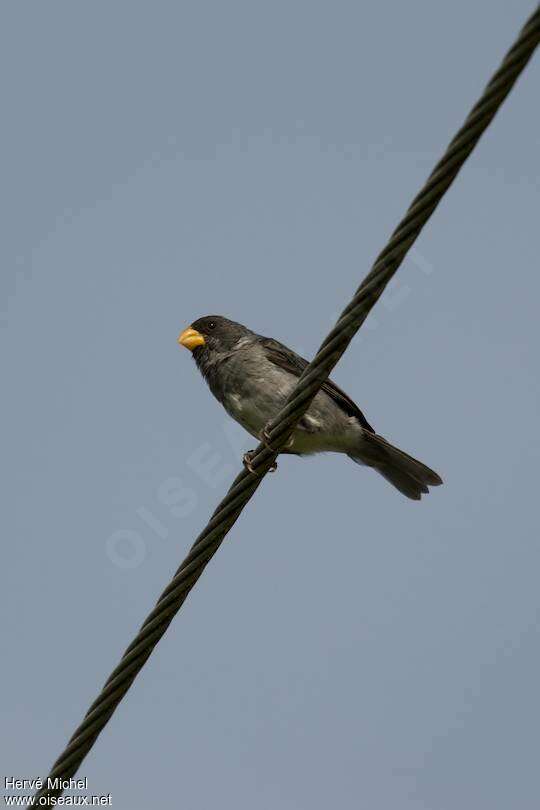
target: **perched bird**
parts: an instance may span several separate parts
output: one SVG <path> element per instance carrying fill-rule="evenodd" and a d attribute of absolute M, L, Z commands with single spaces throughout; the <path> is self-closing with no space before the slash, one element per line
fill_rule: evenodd
<path fill-rule="evenodd" d="M 178 336 L 178 343 L 190 350 L 197 365 L 213 394 L 231 416 L 253 436 L 264 441 L 264 429 L 269 420 L 278 413 L 308 362 L 276 340 L 259 335 L 240 324 L 221 316 L 212 315 L 200 318 Z M 295 429 L 289 442 L 281 452 L 303 455 L 330 451 L 346 454 L 356 463 L 374 468 L 408 498 L 420 500 L 422 493 L 428 493 L 428 485 L 440 485 L 442 480 L 436 472 L 391 444 L 374 430 L 349 396 L 328 379 L 323 385 Z M 249 470 L 249 453 L 243 460 Z"/>

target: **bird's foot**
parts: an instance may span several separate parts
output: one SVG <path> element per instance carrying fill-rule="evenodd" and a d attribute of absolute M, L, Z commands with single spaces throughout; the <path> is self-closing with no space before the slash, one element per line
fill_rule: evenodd
<path fill-rule="evenodd" d="M 249 451 L 244 454 L 243 459 L 242 459 L 244 467 L 252 474 L 257 475 L 261 475 L 262 471 L 256 470 L 252 465 L 253 453 L 256 451 Z M 268 467 L 268 472 L 274 473 L 277 469 L 277 463 L 275 460 L 269 468 Z"/>
<path fill-rule="evenodd" d="M 271 443 L 271 439 L 266 426 L 261 431 L 259 435 L 262 443 L 270 450 L 275 450 Z M 293 442 L 293 438 L 291 435 L 281 450 L 285 450 L 291 447 Z"/>
<path fill-rule="evenodd" d="M 271 441 L 269 433 L 266 426 L 261 431 L 259 435 L 262 443 L 267 447 L 270 449 L 273 449 L 271 443 Z"/>

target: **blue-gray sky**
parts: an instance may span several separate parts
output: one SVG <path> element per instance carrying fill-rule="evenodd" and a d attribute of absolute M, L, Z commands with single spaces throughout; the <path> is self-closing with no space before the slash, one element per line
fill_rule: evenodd
<path fill-rule="evenodd" d="M 188 353 L 176 347 L 177 332 L 203 313 L 220 312 L 312 355 L 532 10 L 531 2 L 288 3 L 50 2 L 3 4 L 1 25 L 2 199 L 3 375 L 2 772 L 28 778 L 45 774 L 238 469 L 243 442 L 203 384 Z M 532 810 L 538 806 L 540 556 L 537 513 L 539 456 L 538 185 L 540 62 L 536 59 L 527 70 L 399 272 L 399 278 L 333 374 L 379 431 L 441 472 L 446 484 L 420 503 L 408 502 L 379 477 L 339 457 L 283 458 L 234 528 L 79 772 L 93 793 L 110 793 L 116 810 L 162 807 L 292 810 L 368 807 L 372 810 Z M 180 510 L 170 504 L 172 489 L 187 488 Z"/>

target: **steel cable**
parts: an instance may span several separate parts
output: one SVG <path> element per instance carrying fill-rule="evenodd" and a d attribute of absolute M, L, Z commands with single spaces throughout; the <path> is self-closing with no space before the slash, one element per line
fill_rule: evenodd
<path fill-rule="evenodd" d="M 52 768 L 43 788 L 34 797 L 35 804 L 46 804 L 47 797 L 61 795 L 63 787 L 50 787 L 48 779 L 67 780 L 74 775 L 174 617 L 245 506 L 257 489 L 299 420 L 364 321 L 478 141 L 528 62 L 540 40 L 540 9 L 538 7 L 527 23 L 461 128 L 434 169 L 352 299 L 323 343 L 314 359 L 305 370 L 285 405 L 267 426 L 265 440 L 252 453 L 251 464 L 257 473 L 250 473 L 245 469 L 238 475 L 194 544 L 106 683 Z"/>

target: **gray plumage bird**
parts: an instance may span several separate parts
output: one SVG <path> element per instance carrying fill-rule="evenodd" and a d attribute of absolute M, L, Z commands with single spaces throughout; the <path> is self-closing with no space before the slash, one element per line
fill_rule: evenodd
<path fill-rule="evenodd" d="M 230 415 L 258 440 L 262 437 L 265 425 L 280 410 L 304 369 L 308 365 L 307 361 L 276 340 L 258 335 L 244 326 L 221 316 L 206 316 L 197 320 L 180 334 L 177 342 L 190 350 L 198 367 L 214 395 Z M 332 380 L 327 379 L 296 427 L 289 443 L 281 452 L 303 455 L 325 452 L 344 453 L 355 462 L 375 469 L 407 497 L 416 500 L 432 486 L 440 485 L 443 481 L 436 472 L 391 444 L 373 429 L 355 403 Z"/>

